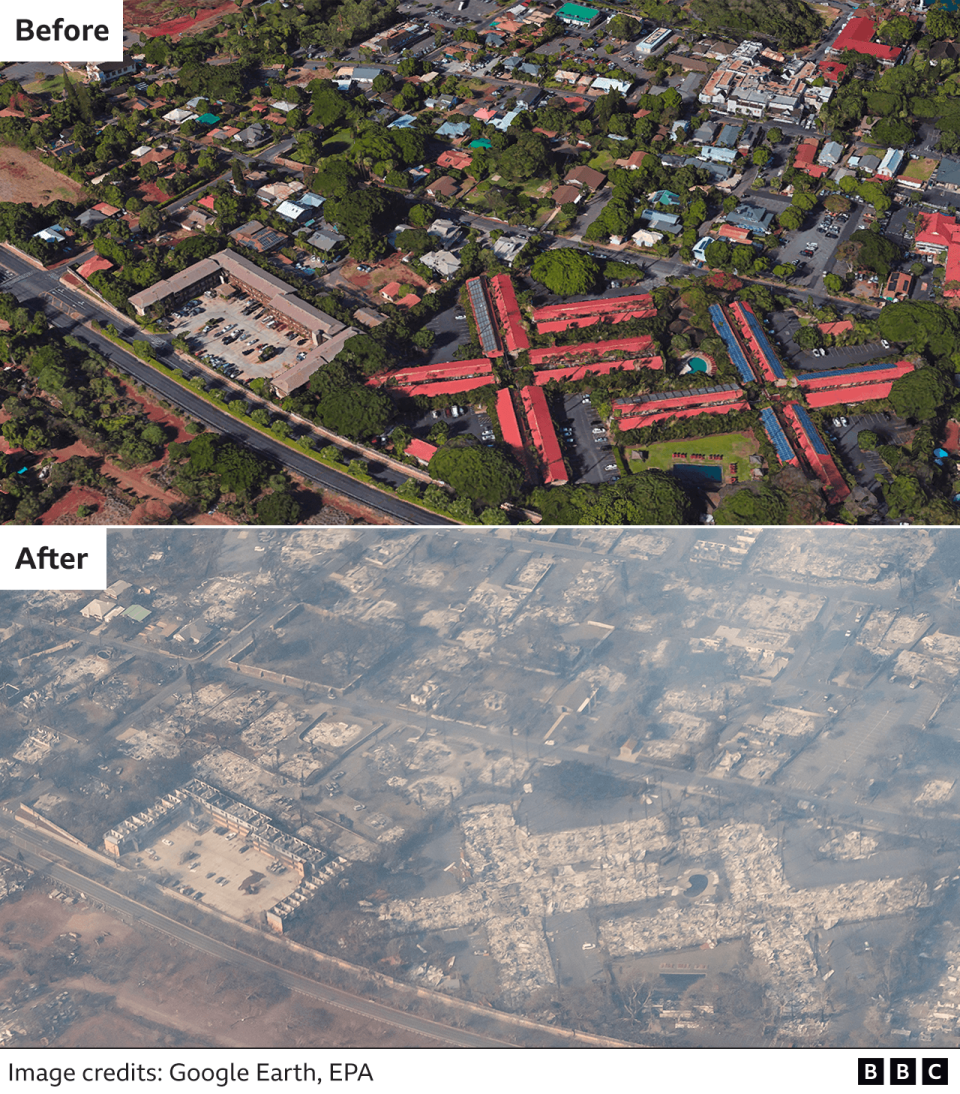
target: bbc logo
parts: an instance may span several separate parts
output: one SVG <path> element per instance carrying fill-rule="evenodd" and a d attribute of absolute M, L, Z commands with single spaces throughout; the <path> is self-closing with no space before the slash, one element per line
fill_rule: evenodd
<path fill-rule="evenodd" d="M 948 1085 L 948 1058 L 891 1058 L 889 1062 L 889 1085 L 917 1085 L 918 1077 L 921 1085 Z M 885 1059 L 879 1058 L 858 1058 L 858 1085 L 885 1085 Z"/>

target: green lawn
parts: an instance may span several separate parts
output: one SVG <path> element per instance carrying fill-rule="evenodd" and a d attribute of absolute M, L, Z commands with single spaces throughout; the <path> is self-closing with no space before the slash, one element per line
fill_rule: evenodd
<path fill-rule="evenodd" d="M 615 163 L 615 158 L 608 150 L 601 150 L 589 160 L 588 165 L 594 169 L 605 173 L 610 171 L 613 167 Z"/>
<path fill-rule="evenodd" d="M 693 463 L 708 466 L 720 464 L 723 468 L 724 482 L 730 482 L 729 464 L 737 463 L 736 476 L 739 482 L 749 481 L 751 469 L 749 456 L 759 454 L 759 447 L 753 435 L 736 432 L 702 437 L 659 442 L 646 449 L 648 456 L 646 460 L 639 459 L 636 449 L 628 449 L 626 455 L 634 471 L 653 469 L 670 470 L 675 463 Z M 697 453 L 703 455 L 722 454 L 722 460 L 694 460 L 689 457 Z M 675 459 L 675 453 L 683 454 Z"/>

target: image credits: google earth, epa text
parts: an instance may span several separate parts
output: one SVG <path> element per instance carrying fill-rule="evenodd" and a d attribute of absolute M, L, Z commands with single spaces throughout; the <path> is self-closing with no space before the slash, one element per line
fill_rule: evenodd
<path fill-rule="evenodd" d="M 203 1 L 183 13 L 154 0 L 123 4 L 122 50 L 103 61 L 83 22 L 19 14 L 51 59 L 11 61 L 0 73 L 0 521 L 49 524 L 434 525 L 954 524 L 959 514 L 960 231 L 954 210 L 960 185 L 960 12 L 954 3 L 862 9 L 848 0 L 695 0 L 683 7 L 639 0 L 631 11 L 550 0 L 506 6 L 482 0 L 307 0 L 294 4 Z M 78 62 L 55 60 L 74 39 Z"/>

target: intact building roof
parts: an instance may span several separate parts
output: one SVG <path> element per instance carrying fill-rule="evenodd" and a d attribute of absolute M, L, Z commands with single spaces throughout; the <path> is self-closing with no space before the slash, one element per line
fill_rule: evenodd
<path fill-rule="evenodd" d="M 872 40 L 877 26 L 873 18 L 866 16 L 855 16 L 849 20 L 835 40 L 830 48 L 833 53 L 848 50 L 871 55 L 889 64 L 895 63 L 903 52 L 901 48 L 887 46 Z"/>
<path fill-rule="evenodd" d="M 544 480 L 549 485 L 566 483 L 569 477 L 564 462 L 545 396 L 541 387 L 529 386 L 521 390 L 521 396 L 533 442 L 544 465 Z"/>

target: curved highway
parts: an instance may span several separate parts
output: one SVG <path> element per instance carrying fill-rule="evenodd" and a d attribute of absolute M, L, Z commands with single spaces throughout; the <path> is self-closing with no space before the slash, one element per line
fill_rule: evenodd
<path fill-rule="evenodd" d="M 93 345 L 119 369 L 207 427 L 236 440 L 260 455 L 271 459 L 316 485 L 335 491 L 343 497 L 384 514 L 396 522 L 411 525 L 452 525 L 456 522 L 424 510 L 358 481 L 262 434 L 246 423 L 217 408 L 198 393 L 183 387 L 174 380 L 104 337 L 85 327 L 75 332 Z M 126 328 L 116 315 L 103 309 L 93 300 L 60 284 L 58 272 L 37 269 L 16 254 L 0 249 L 0 269 L 8 273 L 0 285 L 0 291 L 12 293 L 19 301 L 39 303 L 54 326 L 66 334 L 71 326 L 96 318 L 102 325 L 113 324 L 129 335 L 135 327 L 129 321 Z M 155 335 L 147 339 L 162 355 L 170 349 L 167 340 Z M 176 363 L 188 376 L 194 374 L 177 359 Z"/>
<path fill-rule="evenodd" d="M 7 844 L 6 851 L 13 858 L 20 849 L 24 864 L 84 894 L 138 925 L 147 925 L 186 945 L 239 968 L 271 978 L 285 987 L 330 1006 L 453 1046 L 462 1047 L 511 1047 L 510 1042 L 457 1029 L 321 983 L 307 976 L 279 967 L 267 960 L 245 952 L 148 907 L 102 883 L 59 863 L 51 862 L 43 837 L 4 817 L 0 822 L 0 828 L 10 839 L 0 841 Z M 56 845 L 57 857 L 83 857 L 79 849 L 71 855 L 69 849 Z"/>

